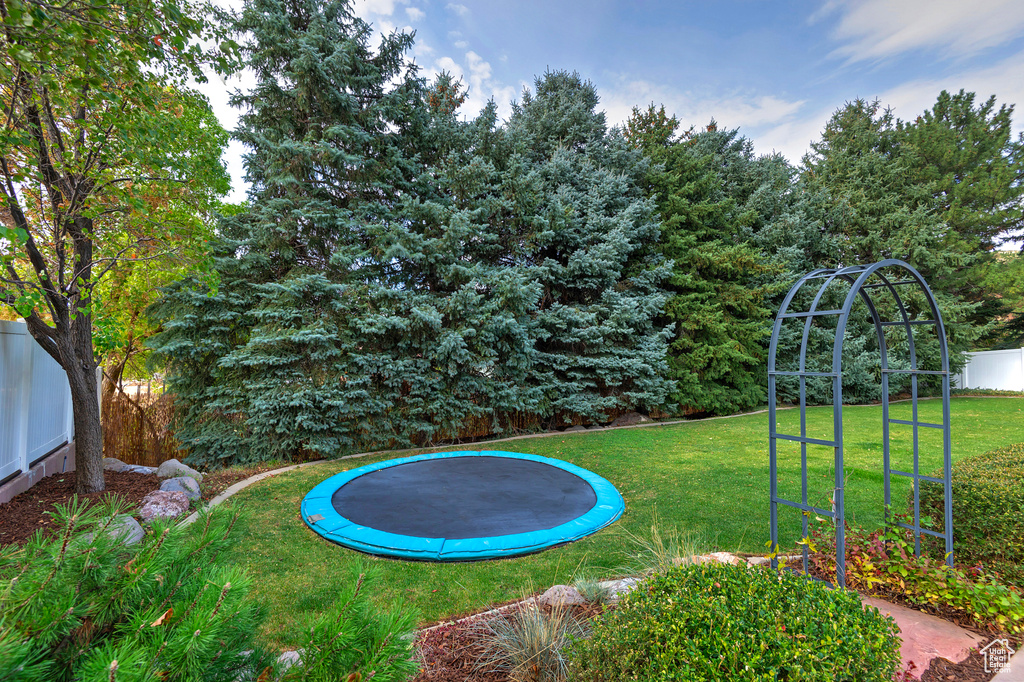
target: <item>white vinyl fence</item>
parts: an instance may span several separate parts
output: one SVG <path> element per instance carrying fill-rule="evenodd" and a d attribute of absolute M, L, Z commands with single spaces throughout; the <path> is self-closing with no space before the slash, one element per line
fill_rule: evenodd
<path fill-rule="evenodd" d="M 39 346 L 28 332 L 25 322 L 0 321 L 0 482 L 19 472 L 27 472 L 34 463 L 73 439 L 72 405 L 67 377 L 63 369 Z"/>
<path fill-rule="evenodd" d="M 961 373 L 953 378 L 954 385 L 959 388 L 973 388 L 1018 391 L 1024 391 L 1024 348 L 966 353 L 968 361 Z"/>

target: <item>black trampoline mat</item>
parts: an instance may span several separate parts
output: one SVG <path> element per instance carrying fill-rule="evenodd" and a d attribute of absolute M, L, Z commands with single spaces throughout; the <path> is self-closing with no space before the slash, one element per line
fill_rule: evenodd
<path fill-rule="evenodd" d="M 461 539 L 507 535 L 549 529 L 578 518 L 592 509 L 598 500 L 593 487 L 579 476 L 554 466 L 529 460 L 488 456 L 466 456 L 420 461 L 389 467 L 359 476 L 340 487 L 332 496 L 331 503 L 338 514 L 356 524 L 394 534 L 431 538 Z"/>

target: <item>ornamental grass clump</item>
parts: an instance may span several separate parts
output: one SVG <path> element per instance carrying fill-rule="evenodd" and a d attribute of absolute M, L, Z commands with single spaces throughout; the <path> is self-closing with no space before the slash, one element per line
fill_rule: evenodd
<path fill-rule="evenodd" d="M 710 563 L 678 566 L 647 579 L 622 598 L 617 607 L 593 620 L 591 637 L 577 640 L 570 651 L 570 679 L 580 682 L 668 681 L 685 680 L 694 682 L 799 680 L 809 682 L 847 680 L 854 682 L 891 682 L 900 662 L 899 640 L 894 622 L 873 608 L 864 608 L 856 592 L 829 589 L 822 583 L 787 573 L 777 573 L 766 569 Z"/>
<path fill-rule="evenodd" d="M 588 574 L 584 574 L 573 580 L 572 586 L 587 603 L 597 605 L 605 605 L 610 603 L 613 599 L 615 593 L 611 586 Z"/>
<path fill-rule="evenodd" d="M 410 620 L 369 608 L 365 579 L 361 576 L 311 632 L 320 644 L 302 652 L 302 663 L 286 671 L 256 638 L 266 613 L 249 595 L 252 581 L 240 566 L 219 560 L 238 515 L 222 508 L 200 514 L 199 521 L 187 526 L 168 521 L 155 521 L 136 545 L 123 542 L 124 502 L 115 498 L 93 505 L 73 497 L 69 504 L 55 508 L 58 531 L 48 537 L 38 532 L 22 547 L 11 545 L 0 548 L 0 680 L 7 682 L 63 682 L 100 680 L 107 682 L 264 682 L 337 679 L 320 673 L 326 661 L 349 674 L 391 682 L 406 679 L 415 671 L 410 642 L 403 637 L 411 630 Z M 344 657 L 337 653 L 338 643 L 351 645 Z"/>
<path fill-rule="evenodd" d="M 567 679 L 568 663 L 565 653 L 566 648 L 572 640 L 586 635 L 586 626 L 565 607 L 554 607 L 548 610 L 538 607 L 534 601 L 525 601 L 521 607 L 506 615 L 497 616 L 484 622 L 486 654 L 480 663 L 480 668 L 505 672 L 512 682 L 563 682 Z"/>

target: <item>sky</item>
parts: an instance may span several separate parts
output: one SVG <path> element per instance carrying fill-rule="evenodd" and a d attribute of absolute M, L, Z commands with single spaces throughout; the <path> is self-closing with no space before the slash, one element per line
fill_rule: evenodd
<path fill-rule="evenodd" d="M 501 118 L 509 116 L 512 102 L 548 70 L 574 70 L 596 86 L 610 126 L 624 122 L 634 106 L 662 105 L 686 127 L 706 125 L 713 117 L 722 128 L 736 128 L 753 142 L 758 155 L 778 151 L 797 164 L 834 111 L 855 98 L 878 99 L 903 119 L 914 118 L 933 104 L 941 89 L 975 91 L 981 101 L 995 94 L 999 103 L 1022 105 L 1013 120 L 1018 131 L 1024 128 L 1024 0 L 730 0 L 697 2 L 652 0 L 355 0 L 355 12 L 375 28 L 374 42 L 394 29 L 416 33 L 411 55 L 427 79 L 445 69 L 470 88 L 462 116 L 471 118 L 493 97 Z M 225 82 L 214 78 L 202 88 L 222 123 L 231 131 L 238 113 L 226 104 L 228 90 L 251 86 L 251 78 L 244 73 Z M 243 148 L 235 141 L 225 157 L 233 180 L 232 202 L 244 200 Z"/>

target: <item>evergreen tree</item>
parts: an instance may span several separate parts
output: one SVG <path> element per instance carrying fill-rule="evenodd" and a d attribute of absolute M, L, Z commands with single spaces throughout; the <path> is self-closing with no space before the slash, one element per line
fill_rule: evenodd
<path fill-rule="evenodd" d="M 672 295 L 664 309 L 665 318 L 675 324 L 675 335 L 670 347 L 669 377 L 678 383 L 670 399 L 686 413 L 730 413 L 763 403 L 765 396 L 765 351 L 771 311 L 766 307 L 766 297 L 772 290 L 771 265 L 748 241 L 753 233 L 775 208 L 762 204 L 768 192 L 758 191 L 768 179 L 758 175 L 751 143 L 734 132 L 719 131 L 713 122 L 704 132 L 687 131 L 677 136 L 678 121 L 653 105 L 645 111 L 635 110 L 627 126 L 630 140 L 644 151 L 655 165 L 647 175 L 648 188 L 657 203 L 662 222 L 661 253 L 674 264 L 668 287 Z"/>
<path fill-rule="evenodd" d="M 527 212 L 517 220 L 512 250 L 519 253 L 542 290 L 537 315 L 536 356 L 530 381 L 544 392 L 540 412 L 564 423 L 604 422 L 616 413 L 635 409 L 650 410 L 663 404 L 672 385 L 665 377 L 665 357 L 670 328 L 654 322 L 667 299 L 662 284 L 670 268 L 654 248 L 660 231 L 653 204 L 644 197 L 641 186 L 647 166 L 641 154 L 630 147 L 619 129 L 607 130 L 594 86 L 574 73 L 550 72 L 535 81 L 536 92 L 524 91 L 522 101 L 514 105 L 505 136 L 507 175 L 525 197 L 518 205 Z"/>
<path fill-rule="evenodd" d="M 1002 105 L 997 110 L 995 96 L 975 106 L 975 94 L 961 90 L 956 95 L 941 91 L 934 106 L 913 121 L 899 124 L 914 180 L 927 188 L 933 198 L 936 214 L 946 225 L 941 249 L 958 267 L 937 284 L 942 290 L 978 304 L 968 319 L 972 325 L 989 330 L 992 319 L 1007 315 L 1012 308 L 985 284 L 985 272 L 994 262 L 996 246 L 1019 235 L 1024 225 L 1024 134 L 1014 139 L 1012 132 L 1012 106 Z"/>
<path fill-rule="evenodd" d="M 252 189 L 249 209 L 222 222 L 218 290 L 209 292 L 192 282 L 171 288 L 157 310 L 167 322 L 153 345 L 171 366 L 170 388 L 180 397 L 178 436 L 190 449 L 190 459 L 200 463 L 334 454 L 347 449 L 425 444 L 459 436 L 473 424 L 484 434 L 501 430 L 503 415 L 535 409 L 539 392 L 526 381 L 534 351 L 529 314 L 541 292 L 518 263 L 496 256 L 495 216 L 505 210 L 490 188 L 501 184 L 486 154 L 496 133 L 493 106 L 471 125 L 458 122 L 455 113 L 464 96 L 446 74 L 428 90 L 403 57 L 412 38 L 397 33 L 386 38 L 375 54 L 368 48 L 369 26 L 352 15 L 347 2 L 284 3 L 255 0 L 243 11 L 238 27 L 252 36 L 244 51 L 259 81 L 253 91 L 234 98 L 246 110 L 236 135 L 252 149 L 246 161 Z"/>
<path fill-rule="evenodd" d="M 844 265 L 865 264 L 889 258 L 904 260 L 919 270 L 934 292 L 946 323 L 951 365 L 955 368 L 962 363 L 961 351 L 968 350 L 985 329 L 971 323 L 971 315 L 980 305 L 965 298 L 955 285 L 961 270 L 979 263 L 982 254 L 954 247 L 963 241 L 952 235 L 937 200 L 934 185 L 917 172 L 921 155 L 906 140 L 906 129 L 889 110 L 882 110 L 878 102 L 855 100 L 836 112 L 826 126 L 822 139 L 812 145 L 812 152 L 804 159 L 804 178 L 809 190 L 823 193 L 837 212 L 832 229 L 839 238 L 839 262 Z M 915 336 L 920 364 L 932 370 L 939 366 L 937 338 L 922 328 L 922 334 Z M 904 287 L 900 293 L 905 296 L 911 317 L 928 316 L 927 302 L 917 290 Z M 895 363 L 907 359 L 907 341 L 899 328 L 887 329 Z M 894 320 L 896 313 L 889 299 L 877 296 L 882 313 Z M 893 380 L 893 390 L 899 390 L 903 385 Z"/>
<path fill-rule="evenodd" d="M 156 682 L 259 682 L 344 679 L 350 675 L 394 682 L 408 679 L 417 669 L 408 635 L 416 622 L 412 613 L 372 606 L 368 586 L 375 576 L 360 573 L 341 583 L 336 602 L 323 614 L 311 619 L 299 664 L 285 671 L 274 655 L 256 639 L 267 614 L 249 595 L 252 581 L 243 569 L 217 560 L 227 546 L 237 516 L 219 509 L 203 514 L 193 525 L 156 522 L 134 546 L 123 543 L 125 505 L 114 500 L 92 505 L 74 499 L 65 507 L 56 507 L 57 533 L 49 536 L 38 533 L 22 547 L 0 547 L 0 679 L 27 682 L 58 682 L 84 680 Z"/>

